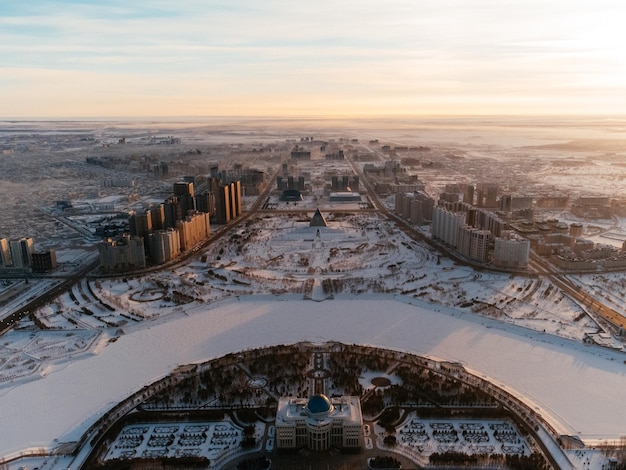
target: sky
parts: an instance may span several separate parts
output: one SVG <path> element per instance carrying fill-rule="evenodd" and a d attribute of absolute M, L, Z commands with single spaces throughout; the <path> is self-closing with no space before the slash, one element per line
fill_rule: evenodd
<path fill-rule="evenodd" d="M 301 116 L 454 115 L 563 115 L 576 114 L 617 115 L 626 111 L 626 2 L 619 0 L 318 0 L 311 2 L 279 0 L 33 0 L 26 1 L 0 0 L 0 117 Z"/>

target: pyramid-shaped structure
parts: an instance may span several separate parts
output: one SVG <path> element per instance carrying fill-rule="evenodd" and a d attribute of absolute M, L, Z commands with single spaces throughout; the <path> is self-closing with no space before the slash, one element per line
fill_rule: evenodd
<path fill-rule="evenodd" d="M 327 227 L 327 223 L 324 217 L 318 208 L 313 216 L 310 221 L 310 227 Z"/>

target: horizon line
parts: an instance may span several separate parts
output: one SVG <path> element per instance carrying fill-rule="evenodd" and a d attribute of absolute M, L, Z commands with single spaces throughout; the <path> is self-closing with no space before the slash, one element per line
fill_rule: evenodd
<path fill-rule="evenodd" d="M 563 114 L 531 113 L 517 113 L 513 114 L 493 113 L 462 113 L 458 114 L 448 113 L 431 113 L 425 114 L 413 113 L 386 113 L 384 114 L 292 114 L 278 115 L 266 114 L 208 115 L 153 115 L 119 116 L 106 115 L 100 116 L 0 116 L 0 122 L 71 122 L 90 121 L 94 122 L 125 121 L 194 120 L 211 119 L 271 119 L 275 120 L 292 119 L 304 120 L 323 119 L 333 120 L 348 119 L 405 119 L 410 118 L 414 119 L 493 118 L 542 118 L 546 119 L 553 118 L 563 119 L 574 118 L 626 119 L 626 113 L 605 114 L 589 113 L 567 113 Z"/>

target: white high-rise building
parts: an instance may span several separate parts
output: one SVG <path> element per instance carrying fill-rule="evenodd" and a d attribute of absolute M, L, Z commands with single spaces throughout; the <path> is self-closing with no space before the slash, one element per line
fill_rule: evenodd
<path fill-rule="evenodd" d="M 482 262 L 486 262 L 488 258 L 488 253 L 489 241 L 491 236 L 491 232 L 486 230 L 481 230 L 467 225 L 460 228 L 457 249 L 462 255 L 472 260 Z"/>
<path fill-rule="evenodd" d="M 496 266 L 516 268 L 525 268 L 528 263 L 530 251 L 530 241 L 526 239 L 516 237 L 510 232 L 505 232 L 503 237 L 495 238 L 494 257 L 493 261 Z"/>
<path fill-rule="evenodd" d="M 436 207 L 433 209 L 432 224 L 431 229 L 433 238 L 441 240 L 447 244 L 455 247 L 457 246 L 459 231 L 462 226 L 465 225 L 466 214 L 461 212 L 452 212 L 441 207 Z"/>

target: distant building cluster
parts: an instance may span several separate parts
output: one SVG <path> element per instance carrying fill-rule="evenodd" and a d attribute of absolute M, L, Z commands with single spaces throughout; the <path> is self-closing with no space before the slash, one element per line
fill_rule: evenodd
<path fill-rule="evenodd" d="M 336 192 L 342 192 L 349 191 L 358 192 L 360 184 L 358 175 L 351 176 L 347 175 L 333 175 L 331 178 L 331 191 Z"/>
<path fill-rule="evenodd" d="M 326 159 L 324 160 L 337 161 L 341 161 L 345 160 L 345 155 L 343 150 L 339 150 L 336 152 L 330 153 L 326 153 L 324 157 Z"/>
<path fill-rule="evenodd" d="M 196 161 L 188 162 L 181 160 L 168 161 L 162 160 L 163 156 L 153 155 L 135 155 L 131 156 L 107 155 L 95 157 L 91 156 L 86 157 L 86 163 L 109 169 L 145 173 L 156 179 L 164 179 L 174 177 L 181 177 L 187 174 L 208 175 L 212 178 L 227 183 L 239 181 L 241 185 L 243 194 L 252 196 L 257 195 L 264 189 L 266 182 L 266 176 L 264 172 L 253 168 L 243 168 L 241 164 L 235 164 L 231 170 L 220 170 L 217 164 L 204 163 Z M 137 178 L 119 178 L 115 179 L 106 179 L 101 182 L 101 187 L 116 187 L 131 188 L 137 185 Z M 272 153 L 275 149 L 271 147 L 258 149 L 243 149 L 236 153 L 244 158 L 250 153 L 254 154 L 261 152 Z M 160 139 L 152 139 L 150 143 L 156 143 L 168 145 L 179 143 L 178 139 L 171 137 Z M 204 177 L 196 177 L 196 185 L 201 186 L 204 182 Z M 193 154 L 201 154 L 200 150 L 187 152 Z"/>
<path fill-rule="evenodd" d="M 231 170 L 220 170 L 215 166 L 210 167 L 210 178 L 221 181 L 224 184 L 229 184 L 235 182 L 239 182 L 242 194 L 246 196 L 257 196 L 262 192 L 266 184 L 266 175 L 264 172 L 254 168 L 243 168 L 237 163 Z"/>
<path fill-rule="evenodd" d="M 431 231 L 433 238 L 442 242 L 456 249 L 459 254 L 473 261 L 484 263 L 488 262 L 491 244 L 494 243 L 494 250 L 493 263 L 498 266 L 509 268 L 523 268 L 527 266 L 529 257 L 530 241 L 514 236 L 510 231 L 505 231 L 506 223 L 491 211 L 484 209 L 478 209 L 469 203 L 460 201 L 454 202 L 440 200 L 438 206 L 434 207 L 433 211 Z"/>
<path fill-rule="evenodd" d="M 292 176 L 277 176 L 277 189 L 281 191 L 290 190 L 297 189 L 295 190 L 301 191 L 305 191 L 305 177 L 303 176 L 296 177 Z"/>
<path fill-rule="evenodd" d="M 621 210 L 620 203 L 607 197 L 581 197 L 571 202 L 567 196 L 543 196 L 535 198 L 527 195 L 499 194 L 498 184 L 486 183 L 476 185 L 457 183 L 446 185 L 433 212 L 432 227 L 432 237 L 455 248 L 458 253 L 471 260 L 483 263 L 490 260 L 496 267 L 522 269 L 527 266 L 531 248 L 538 255 L 549 257 L 556 266 L 567 270 L 588 271 L 626 267 L 625 247 L 620 250 L 609 245 L 596 245 L 593 241 L 582 238 L 583 227 L 581 223 L 566 224 L 555 219 L 535 221 L 535 208 L 570 208 L 573 214 L 582 218 L 608 218 Z M 415 223 L 420 223 L 408 216 L 405 197 L 396 197 L 396 212 Z M 493 258 L 488 257 L 493 245 Z M 514 230 L 504 230 L 508 226 Z"/>
<path fill-rule="evenodd" d="M 297 164 L 291 165 L 287 164 L 283 164 L 282 170 L 281 174 L 277 176 L 276 183 L 276 189 L 281 191 L 280 200 L 286 202 L 295 202 L 303 200 L 303 193 L 312 192 L 317 196 L 328 195 L 330 202 L 343 203 L 361 203 L 362 199 L 359 193 L 360 187 L 360 181 L 359 176 L 350 174 L 335 174 L 335 172 L 318 177 L 315 182 L 311 182 L 312 176 L 310 172 L 300 172 Z"/>
<path fill-rule="evenodd" d="M 293 160 L 311 160 L 311 151 L 305 149 L 297 145 L 296 145 L 294 149 L 292 150 L 290 154 L 290 158 Z"/>
<path fill-rule="evenodd" d="M 35 251 L 34 246 L 33 238 L 23 238 L 16 240 L 9 240 L 5 238 L 0 238 L 0 271 L 18 273 L 41 272 L 47 272 L 57 267 L 56 254 L 55 250 Z"/>
<path fill-rule="evenodd" d="M 499 186 L 494 183 L 469 184 L 465 183 L 452 183 L 445 186 L 436 204 L 423 190 L 415 189 L 397 192 L 395 200 L 395 213 L 415 224 L 431 223 L 432 237 L 450 247 L 469 260 L 481 263 L 491 262 L 494 266 L 513 269 L 524 269 L 528 263 L 531 248 L 539 254 L 546 255 L 554 254 L 557 246 L 563 258 L 562 248 L 567 245 L 574 253 L 583 254 L 589 259 L 594 248 L 593 242 L 581 239 L 582 223 L 569 225 L 556 222 L 534 223 L 534 207 L 560 208 L 568 205 L 570 199 L 566 196 L 542 197 L 535 199 L 531 196 L 508 194 L 499 195 Z M 604 215 L 611 206 L 608 198 L 579 198 L 573 206 L 590 213 Z M 614 251 L 611 256 L 603 250 L 601 255 L 610 259 L 604 265 L 614 265 L 622 263 Z M 402 174 L 393 164 L 387 165 L 386 171 L 395 174 Z M 556 264 L 572 266 L 571 259 L 566 262 L 557 259 Z M 508 224 L 513 230 L 507 230 Z"/>
<path fill-rule="evenodd" d="M 611 218 L 613 212 L 612 209 L 610 199 L 609 197 L 581 197 L 572 203 L 571 211 L 575 216 L 583 218 L 595 218 L 606 219 Z"/>
<path fill-rule="evenodd" d="M 203 194 L 195 195 L 194 183 L 190 181 L 181 181 L 173 184 L 173 195 L 160 204 L 141 211 L 135 211 L 130 214 L 129 226 L 130 232 L 116 239 L 107 238 L 99 245 L 100 269 L 106 272 L 120 272 L 147 267 L 148 261 L 152 264 L 160 264 L 170 261 L 209 237 L 211 220 L 217 224 L 225 224 L 242 214 L 242 199 L 240 182 L 232 182 L 227 184 L 215 179 L 210 179 Z"/>

